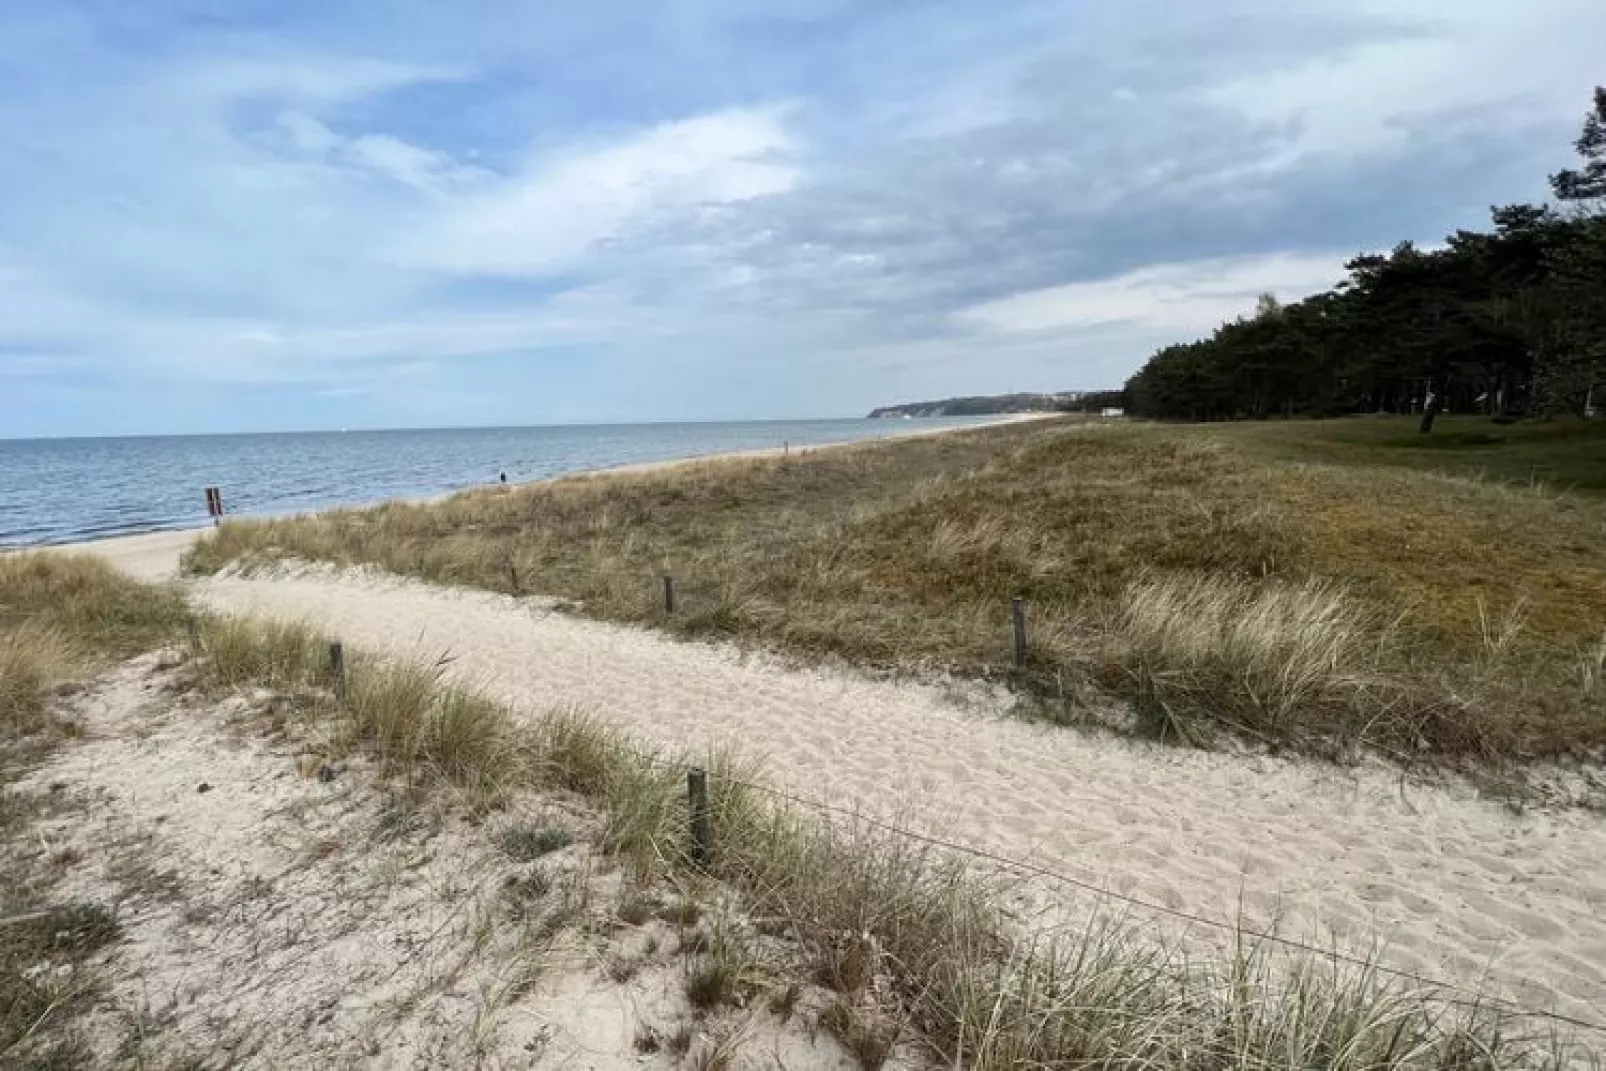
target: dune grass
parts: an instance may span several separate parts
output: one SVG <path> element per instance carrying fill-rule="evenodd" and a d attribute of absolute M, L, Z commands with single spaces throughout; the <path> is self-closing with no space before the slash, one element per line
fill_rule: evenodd
<path fill-rule="evenodd" d="M 200 620 L 194 636 L 205 659 L 207 678 L 214 684 L 225 688 L 252 685 L 270 688 L 291 688 L 308 683 L 316 677 L 328 684 L 329 655 L 327 642 L 311 630 L 298 624 L 268 620 L 258 621 L 235 617 L 210 617 Z"/>
<path fill-rule="evenodd" d="M 0 720 L 4 721 L 8 735 L 29 736 L 47 729 L 49 725 L 46 697 L 53 687 L 69 679 L 80 664 L 79 654 L 59 631 L 27 624 L 0 630 Z"/>
<path fill-rule="evenodd" d="M 1119 678 L 1110 682 L 1114 690 L 1125 690 L 1152 735 L 1200 743 L 1200 725 L 1223 724 L 1241 732 L 1270 739 L 1296 735 L 1310 741 L 1330 734 L 1341 740 L 1360 739 L 1375 727 L 1358 722 L 1383 702 L 1375 693 L 1387 687 L 1377 650 L 1386 642 L 1365 613 L 1324 582 L 1251 586 L 1208 577 L 1185 581 L 1157 579 L 1135 583 L 1125 592 L 1109 631 L 1119 648 Z"/>
<path fill-rule="evenodd" d="M 133 582 L 94 558 L 53 554 L 0 554 L 0 921 L 0 1066 L 47 1069 L 87 1067 L 90 1055 L 74 1021 L 93 1006 L 102 980 L 91 958 L 119 935 L 117 920 L 107 909 L 95 903 L 49 903 L 53 879 L 29 845 L 32 823 L 54 803 L 18 793 L 9 786 L 21 771 L 41 761 L 75 729 L 57 710 L 54 693 L 113 660 L 152 648 L 181 631 L 189 612 L 176 592 Z"/>
<path fill-rule="evenodd" d="M 339 747 L 367 749 L 387 772 L 401 776 L 410 784 L 433 783 L 449 787 L 471 809 L 481 811 L 501 803 L 528 758 L 505 712 L 468 691 L 442 683 L 439 670 L 357 654 L 346 660 L 343 679 L 337 682 L 332 675 L 328 638 L 297 623 L 208 615 L 198 621 L 194 636 L 200 681 L 223 691 L 254 687 L 289 693 L 311 715 L 337 725 Z"/>
<path fill-rule="evenodd" d="M 766 965 L 751 924 L 716 920 L 705 927 L 685 967 L 688 998 L 707 1013 L 731 1002 L 789 1009 L 803 980 L 822 983 L 837 993 L 820 1021 L 868 1068 L 878 1067 L 899 1040 L 944 1065 L 984 1069 L 1088 1066 L 1193 1069 L 1550 1067 L 1592 1059 L 1590 1051 L 1490 1006 L 1459 1004 L 1457 996 L 1400 984 L 1373 966 L 1295 955 L 1245 938 L 1222 959 L 1187 957 L 1109 918 L 1047 940 L 1022 938 L 1001 911 L 997 882 L 929 845 L 852 822 L 828 823 L 764 792 L 759 771 L 728 754 L 690 756 L 646 751 L 617 730 L 577 710 L 559 709 L 529 723 L 442 684 L 434 673 L 357 657 L 342 700 L 324 694 L 326 666 L 309 653 L 289 682 L 309 696 L 307 714 L 338 721 L 399 776 L 455 793 L 467 783 L 481 802 L 552 790 L 579 795 L 600 810 L 599 843 L 644 888 L 669 879 L 693 902 L 712 903 L 737 893 L 741 915 L 797 945 L 804 961 L 785 970 Z M 686 768 L 692 761 L 708 770 L 713 854 L 705 867 L 694 861 L 686 797 Z M 214 623 L 239 632 L 262 627 L 271 647 L 315 653 L 323 644 L 314 634 L 289 645 L 284 626 Z M 535 856 L 561 841 L 532 832 L 505 849 Z M 284 682 L 282 660 L 263 659 L 263 679 Z M 461 723 L 447 712 L 464 702 L 476 712 Z"/>
<path fill-rule="evenodd" d="M 118 573 L 96 557 L 31 553 L 0 555 L 0 773 L 15 763 L 35 760 L 67 726 L 53 714 L 48 699 L 52 691 L 112 659 L 149 649 L 181 629 L 189 614 L 181 597 L 174 590 L 139 584 Z"/>
<path fill-rule="evenodd" d="M 32 553 L 0 555 L 0 722 L 13 732 L 30 732 L 43 728 L 47 691 L 100 662 L 150 648 L 176 632 L 190 615 L 176 591 L 135 583 L 94 557 Z"/>
<path fill-rule="evenodd" d="M 24 624 L 37 628 L 53 629 L 92 652 L 109 657 L 119 657 L 149 649 L 172 635 L 191 615 L 176 589 L 140 583 L 121 574 L 99 557 L 45 552 L 0 555 L 0 630 Z"/>
<path fill-rule="evenodd" d="M 20 919 L 0 926 L 0 1066 L 42 1071 L 64 1071 L 91 1066 L 92 1055 L 80 1034 L 58 1027 L 91 1009 L 100 986 L 88 961 L 99 950 L 119 938 L 120 925 L 106 908 L 93 903 L 71 903 L 16 916 L 8 911 L 5 917 Z M 41 963 L 52 969 L 40 971 Z"/>
<path fill-rule="evenodd" d="M 1452 1068 L 1586 1064 L 1596 1058 L 1589 1048 L 1478 1002 L 1400 982 L 1368 962 L 1288 952 L 1244 935 L 1225 958 L 1188 957 L 1141 934 L 1135 924 L 1106 917 L 1049 938 L 1023 938 L 999 910 L 998 883 L 937 848 L 849 820 L 828 824 L 766 794 L 756 773 L 728 755 L 686 756 L 642 752 L 608 726 L 574 711 L 556 711 L 536 728 L 534 776 L 543 784 L 581 790 L 607 813 L 608 849 L 629 862 L 639 878 L 668 873 L 682 883 L 708 879 L 741 891 L 746 914 L 782 931 L 805 950 L 811 977 L 839 993 L 821 1020 L 868 1068 L 879 1066 L 895 1040 L 916 1041 L 942 1065 L 987 1069 L 1081 1066 L 1175 1068 Z M 705 873 L 692 867 L 683 770 L 693 760 L 709 770 L 714 852 Z M 744 957 L 741 948 L 711 949 L 707 989 L 721 978 L 738 985 Z M 776 980 L 771 1005 L 785 1005 L 796 980 Z"/>
<path fill-rule="evenodd" d="M 986 878 L 936 849 L 850 823 L 833 827 L 772 804 L 735 785 L 718 794 L 713 877 L 743 891 L 754 916 L 781 920 L 814 965 L 810 975 L 841 994 L 823 1022 L 871 1067 L 900 1033 L 931 1049 L 940 1064 L 989 1069 L 1084 1066 L 1215 1067 L 1452 1067 L 1479 1053 L 1501 1064 L 1549 1063 L 1555 1053 L 1546 1030 L 1520 1029 L 1495 1011 L 1447 1005 L 1441 995 L 1395 983 L 1372 968 L 1324 958 L 1300 959 L 1247 939 L 1226 959 L 1190 958 L 1109 919 L 1050 939 L 1020 938 L 996 909 L 998 890 Z M 679 776 L 623 754 L 602 801 L 610 811 L 662 813 L 661 822 L 633 821 L 623 826 L 652 839 L 615 845 L 633 857 L 683 861 L 687 845 Z"/>
<path fill-rule="evenodd" d="M 595 475 L 511 490 L 474 491 L 431 505 L 394 504 L 277 521 L 228 523 L 193 549 L 187 567 L 200 572 L 290 558 L 368 564 L 442 583 L 566 597 L 587 615 L 666 628 L 682 635 L 754 641 L 807 657 L 840 657 L 875 669 L 949 672 L 1007 680 L 1049 718 L 1078 722 L 1110 708 L 1106 693 L 1135 703 L 1135 728 L 1201 743 L 1225 730 L 1328 756 L 1368 745 L 1425 758 L 1584 755 L 1606 745 L 1592 665 L 1606 618 L 1606 501 L 1445 473 L 1413 461 L 1369 462 L 1384 440 L 1342 449 L 1347 422 L 1169 428 L 1063 421 L 857 446 L 799 457 L 706 462 L 647 473 Z M 1596 449 L 1599 437 L 1499 429 L 1522 439 L 1529 459 L 1552 443 L 1563 457 Z M 1025 669 L 1010 665 L 1009 599 L 1029 598 L 1031 643 Z M 661 575 L 675 576 L 677 612 L 663 612 Z M 1368 434 L 1401 436 L 1403 422 L 1373 421 Z M 1427 452 L 1437 461 L 1458 456 L 1450 445 Z"/>

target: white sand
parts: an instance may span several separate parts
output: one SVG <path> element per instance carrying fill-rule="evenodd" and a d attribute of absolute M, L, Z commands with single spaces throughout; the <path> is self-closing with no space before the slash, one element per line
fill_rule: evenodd
<path fill-rule="evenodd" d="M 97 541 L 64 545 L 45 549 L 68 553 L 93 553 L 103 557 L 127 573 L 141 580 L 160 581 L 176 578 L 180 559 L 184 552 L 209 529 L 192 529 L 118 537 Z"/>
<path fill-rule="evenodd" d="M 677 897 L 673 890 L 628 888 L 584 843 L 597 819 L 562 799 L 521 798 L 513 808 L 543 826 L 556 820 L 578 836 L 577 842 L 530 864 L 512 861 L 495 847 L 496 823 L 470 823 L 430 809 L 400 810 L 362 762 L 344 758 L 319 777 L 316 743 L 297 733 L 265 733 L 264 709 L 241 697 L 213 704 L 175 690 L 159 656 L 144 656 L 108 674 L 70 704 L 87 732 L 67 742 L 14 790 L 48 796 L 57 804 L 12 850 L 38 849 L 34 865 L 60 875 L 51 900 L 83 899 L 112 907 L 123 930 L 101 959 L 106 988 L 84 1023 L 98 1066 L 276 1068 L 590 1068 L 594 1071 L 671 1071 L 685 1065 L 666 1048 L 643 1054 L 637 1039 L 689 1030 L 694 1053 L 725 1042 L 741 1054 L 733 1066 L 852 1071 L 849 1053 L 812 1024 L 828 996 L 807 986 L 797 1016 L 782 1022 L 762 1005 L 695 1018 L 684 992 L 685 965 L 678 929 L 659 920 L 621 927 L 613 915 L 623 896 Z M 547 938 L 531 938 L 509 908 L 507 880 L 539 870 L 550 878 L 551 890 L 526 903 L 528 913 L 576 905 L 580 913 Z M 917 1063 L 902 1051 L 888 1071 L 906 1071 Z M 30 969 L 60 971 L 47 961 Z"/>
<path fill-rule="evenodd" d="M 1413 784 L 1382 768 L 1341 769 L 1309 762 L 1194 752 L 1025 724 L 954 700 L 952 690 L 871 680 L 843 671 L 792 668 L 727 647 L 677 642 L 647 631 L 582 620 L 488 593 L 450 590 L 388 577 L 314 569 L 261 578 L 218 577 L 196 584 L 196 597 L 214 609 L 309 621 L 354 646 L 432 661 L 449 653 L 455 677 L 526 713 L 569 702 L 583 704 L 646 739 L 694 750 L 722 742 L 767 759 L 772 778 L 800 794 L 901 819 L 907 824 L 1214 920 L 1232 921 L 1241 909 L 1247 923 L 1361 952 L 1379 940 L 1387 964 L 1493 990 L 1531 1005 L 1589 1017 L 1606 1004 L 1606 820 L 1584 811 L 1514 814 L 1462 787 Z M 1134 912 L 1132 921 L 1177 936 L 1183 924 Z"/>

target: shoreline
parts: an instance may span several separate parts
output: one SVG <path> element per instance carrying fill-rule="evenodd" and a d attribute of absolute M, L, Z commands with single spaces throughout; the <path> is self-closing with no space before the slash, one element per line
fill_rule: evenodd
<path fill-rule="evenodd" d="M 159 580 L 175 578 L 182 554 L 215 525 L 203 525 L 106 536 L 102 538 L 4 549 L 0 553 L 11 554 L 42 552 L 96 554 L 128 574 L 142 580 Z M 276 516 L 301 516 L 343 509 L 367 509 L 391 503 L 432 504 L 458 495 L 499 488 L 526 488 L 562 480 L 649 473 L 708 462 L 752 460 L 784 456 L 793 450 L 788 446 L 729 451 L 571 471 L 529 481 L 477 485 L 430 495 L 396 497 L 369 502 L 296 511 Z M 942 436 L 1008 424 L 1063 418 L 1071 414 L 1053 413 L 1002 414 L 980 423 L 894 431 L 881 437 L 796 447 L 798 457 L 816 452 L 874 445 L 899 440 Z M 224 518 L 245 520 L 268 519 L 272 517 Z"/>

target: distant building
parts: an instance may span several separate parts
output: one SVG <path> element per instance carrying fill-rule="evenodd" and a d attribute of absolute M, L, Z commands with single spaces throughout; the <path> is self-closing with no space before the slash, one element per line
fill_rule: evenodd
<path fill-rule="evenodd" d="M 1124 409 L 1119 407 L 1104 407 L 1101 411 L 1100 415 L 1107 418 L 1112 417 L 1124 417 Z"/>

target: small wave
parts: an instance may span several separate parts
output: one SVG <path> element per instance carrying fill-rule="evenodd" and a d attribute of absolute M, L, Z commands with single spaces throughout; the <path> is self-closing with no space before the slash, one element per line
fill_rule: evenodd
<path fill-rule="evenodd" d="M 25 549 L 36 547 L 58 546 L 82 542 L 94 542 L 125 536 L 180 530 L 199 526 L 199 521 L 172 520 L 86 525 L 70 528 L 33 528 L 0 533 L 0 545 L 9 549 Z"/>

